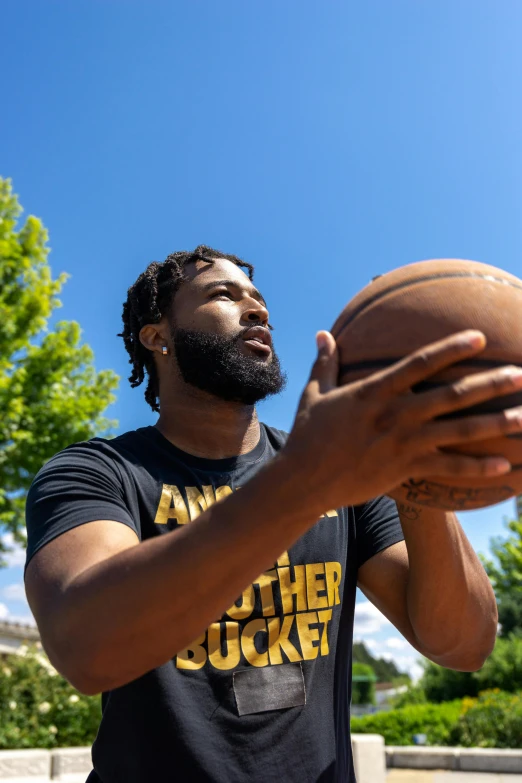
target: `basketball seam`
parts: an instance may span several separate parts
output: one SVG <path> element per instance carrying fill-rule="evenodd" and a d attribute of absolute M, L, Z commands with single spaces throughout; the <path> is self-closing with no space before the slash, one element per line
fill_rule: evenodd
<path fill-rule="evenodd" d="M 378 301 L 387 295 L 396 291 L 425 282 L 437 280 L 461 278 L 474 278 L 487 280 L 516 288 L 522 291 L 522 283 L 518 284 L 503 278 L 498 278 L 492 275 L 474 273 L 472 272 L 462 272 L 458 273 L 448 273 L 427 275 L 398 283 L 376 294 L 358 307 L 354 312 L 349 315 L 342 325 L 337 331 L 337 336 L 340 336 L 341 332 L 363 312 L 371 305 Z"/>

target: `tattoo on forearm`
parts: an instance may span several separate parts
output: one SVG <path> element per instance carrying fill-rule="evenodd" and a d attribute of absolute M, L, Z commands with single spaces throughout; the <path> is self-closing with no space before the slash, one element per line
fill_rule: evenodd
<path fill-rule="evenodd" d="M 457 510 L 470 508 L 470 504 L 479 503 L 487 505 L 501 502 L 510 498 L 515 494 L 514 489 L 508 486 L 481 488 L 460 487 L 450 486 L 424 480 L 411 479 L 402 485 L 407 494 L 407 500 L 411 503 L 447 510 Z"/>
<path fill-rule="evenodd" d="M 397 507 L 400 517 L 404 518 L 411 521 L 417 521 L 421 515 L 422 510 L 413 506 L 401 502 L 397 502 Z"/>

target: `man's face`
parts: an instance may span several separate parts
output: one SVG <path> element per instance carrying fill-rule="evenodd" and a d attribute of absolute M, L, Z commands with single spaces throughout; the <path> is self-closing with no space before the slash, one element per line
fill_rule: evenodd
<path fill-rule="evenodd" d="M 171 332 L 177 365 L 185 382 L 223 399 L 251 405 L 267 396 L 278 393 L 284 387 L 285 379 L 273 348 L 268 322 L 268 312 L 263 298 L 243 271 L 235 263 L 218 258 L 214 263 L 198 261 L 186 268 L 187 279 L 174 295 Z"/>

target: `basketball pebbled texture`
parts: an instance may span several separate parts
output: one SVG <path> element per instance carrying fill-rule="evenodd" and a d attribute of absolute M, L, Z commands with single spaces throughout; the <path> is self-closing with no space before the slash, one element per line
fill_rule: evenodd
<path fill-rule="evenodd" d="M 338 344 L 340 359 L 339 383 L 353 382 L 390 365 L 423 346 L 466 329 L 478 329 L 486 335 L 487 347 L 475 358 L 461 362 L 433 376 L 413 391 L 418 391 L 444 384 L 466 375 L 509 364 L 522 366 L 522 280 L 498 268 L 473 261 L 453 259 L 438 259 L 407 265 L 376 278 L 351 300 L 339 316 L 331 330 Z M 512 463 L 512 473 L 502 476 L 477 479 L 452 479 L 432 477 L 407 481 L 394 496 L 404 501 L 449 510 L 470 510 L 498 503 L 522 492 L 522 437 L 517 435 L 476 443 L 452 450 L 478 455 L 503 455 Z M 500 410 L 522 404 L 522 392 L 469 408 L 457 415 Z"/>

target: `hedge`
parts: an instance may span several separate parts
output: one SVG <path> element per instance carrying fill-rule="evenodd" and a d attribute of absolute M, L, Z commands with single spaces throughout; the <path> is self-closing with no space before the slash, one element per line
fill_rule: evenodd
<path fill-rule="evenodd" d="M 374 733 L 383 735 L 386 745 L 408 746 L 413 744 L 413 734 L 426 734 L 428 745 L 441 745 L 448 744 L 449 733 L 456 723 L 460 715 L 462 702 L 458 700 L 441 704 L 424 704 L 407 706 L 402 708 L 360 717 L 354 717 L 351 721 L 351 733 Z"/>
<path fill-rule="evenodd" d="M 23 647 L 20 655 L 12 655 L 0 661 L 0 749 L 49 748 L 92 745 L 101 717 L 101 700 L 99 696 L 90 697 L 80 694 L 54 670 L 39 647 Z M 495 689 L 480 693 L 479 698 L 467 698 L 439 704 L 419 704 L 351 719 L 352 733 L 377 733 L 383 735 L 387 745 L 412 745 L 414 734 L 427 734 L 427 744 L 472 747 L 522 748 L 522 692 L 508 693 Z"/>
<path fill-rule="evenodd" d="M 439 704 L 428 704 L 412 705 L 351 720 L 351 729 L 353 733 L 377 733 L 383 735 L 387 745 L 405 746 L 413 744 L 413 734 L 427 734 L 427 745 L 435 745 L 513 749 L 522 749 L 522 691 L 514 694 L 494 689 L 479 693 L 478 698 L 467 698 Z"/>

